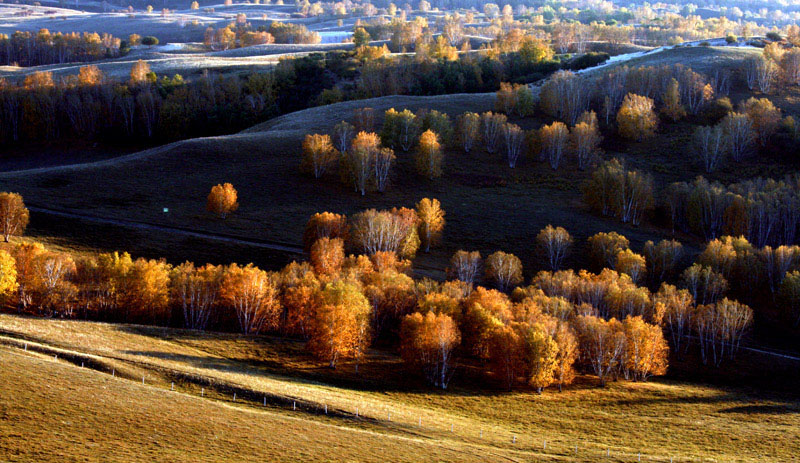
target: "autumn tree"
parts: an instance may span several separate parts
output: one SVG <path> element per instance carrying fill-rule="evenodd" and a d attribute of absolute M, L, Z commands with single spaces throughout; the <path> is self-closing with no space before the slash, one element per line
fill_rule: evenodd
<path fill-rule="evenodd" d="M 16 235 L 21 235 L 27 226 L 29 221 L 29 212 L 24 203 L 22 196 L 16 193 L 2 192 L 0 195 L 0 228 L 5 242 L 9 242 L 10 237 Z"/>
<path fill-rule="evenodd" d="M 130 262 L 130 256 L 124 256 L 117 263 L 114 278 L 119 286 L 119 304 L 123 314 L 123 320 L 130 322 L 165 323 L 169 321 L 170 316 L 169 299 L 169 280 L 170 266 L 163 260 L 139 258 Z"/>
<path fill-rule="evenodd" d="M 762 146 L 766 145 L 770 138 L 777 130 L 781 120 L 781 113 L 780 109 L 776 108 L 769 99 L 765 98 L 757 99 L 752 97 L 741 104 L 740 112 L 745 113 L 752 123 L 753 129 L 759 142 Z"/>
<path fill-rule="evenodd" d="M 663 306 L 663 323 L 666 330 L 670 333 L 674 352 L 680 354 L 684 339 L 689 334 L 694 314 L 694 299 L 687 289 L 679 289 L 672 285 L 666 283 L 662 283 L 658 291 L 654 295 L 654 304 Z"/>
<path fill-rule="evenodd" d="M 382 147 L 372 153 L 374 154 L 372 163 L 373 167 L 373 180 L 377 191 L 384 192 L 388 183 L 392 167 L 396 159 L 393 149 Z"/>
<path fill-rule="evenodd" d="M 353 41 L 356 48 L 363 46 L 368 45 L 371 39 L 369 33 L 362 27 L 358 27 L 354 30 L 353 37 Z"/>
<path fill-rule="evenodd" d="M 682 118 L 687 114 L 681 102 L 681 95 L 678 81 L 673 77 L 668 84 L 663 96 L 663 103 L 664 105 L 663 110 L 664 115 L 673 121 L 676 121 Z"/>
<path fill-rule="evenodd" d="M 479 281 L 482 265 L 480 252 L 476 251 L 469 252 L 462 250 L 458 250 L 452 257 L 450 261 L 450 265 L 447 272 L 450 277 L 471 284 L 477 283 Z"/>
<path fill-rule="evenodd" d="M 625 336 L 621 328 L 621 323 L 615 319 L 607 320 L 592 316 L 578 316 L 575 320 L 574 326 L 578 334 L 581 356 L 594 374 L 598 376 L 601 386 L 605 386 L 606 382 L 623 360 L 623 356 L 625 349 Z"/>
<path fill-rule="evenodd" d="M 10 251 L 15 263 L 17 286 L 17 303 L 20 308 L 25 309 L 33 302 L 33 294 L 38 284 L 39 272 L 39 265 L 42 260 L 42 257 L 46 252 L 43 246 L 39 243 L 27 243 L 23 242 L 15 245 Z"/>
<path fill-rule="evenodd" d="M 438 314 L 429 310 L 425 315 L 418 313 L 407 315 L 403 320 L 401 328 L 401 356 L 406 363 L 416 369 L 420 369 L 428 382 L 436 387 L 446 389 L 455 369 L 455 353 L 460 341 L 460 333 L 456 324 L 451 317 L 443 313 Z"/>
<path fill-rule="evenodd" d="M 338 152 L 333 146 L 329 135 L 311 134 L 307 134 L 304 139 L 302 146 L 302 152 L 301 171 L 313 174 L 315 178 L 319 178 L 323 176 L 327 170 L 333 166 L 338 158 Z"/>
<path fill-rule="evenodd" d="M 617 159 L 605 162 L 593 172 L 591 178 L 584 186 L 585 199 L 592 208 L 604 215 L 613 215 L 617 217 L 624 223 L 640 224 L 642 217 L 654 207 L 653 189 L 654 189 L 652 176 L 636 170 L 626 170 Z"/>
<path fill-rule="evenodd" d="M 661 240 L 657 245 L 648 240 L 644 245 L 643 254 L 647 264 L 647 272 L 655 282 L 663 281 L 670 277 L 683 255 L 683 247 L 681 243 L 675 240 Z"/>
<path fill-rule="evenodd" d="M 425 247 L 425 252 L 429 252 L 431 244 L 436 242 L 440 239 L 445 223 L 445 212 L 441 207 L 440 202 L 436 199 L 424 198 L 417 203 L 416 207 L 417 215 L 419 219 L 418 232 L 422 242 Z"/>
<path fill-rule="evenodd" d="M 539 130 L 538 135 L 543 157 L 549 161 L 551 168 L 557 170 L 564 155 L 569 139 L 569 131 L 566 125 L 562 122 L 556 121 L 549 125 L 542 126 Z"/>
<path fill-rule="evenodd" d="M 515 124 L 509 123 L 505 123 L 502 127 L 502 134 L 508 163 L 510 168 L 514 168 L 519 158 L 523 151 L 525 139 L 525 135 L 523 130 Z"/>
<path fill-rule="evenodd" d="M 489 339 L 490 367 L 495 377 L 504 385 L 507 390 L 511 390 L 519 377 L 523 376 L 525 367 L 523 356 L 523 348 L 518 325 L 504 325 L 502 324 L 495 327 L 492 331 Z"/>
<path fill-rule="evenodd" d="M 629 249 L 624 249 L 617 253 L 614 269 L 621 273 L 627 274 L 630 277 L 634 284 L 640 283 L 646 273 L 647 267 L 645 257 L 635 253 Z"/>
<path fill-rule="evenodd" d="M 49 315 L 58 314 L 62 316 L 72 316 L 72 301 L 76 292 L 76 288 L 71 280 L 75 277 L 76 266 L 70 254 L 48 251 L 41 255 L 37 267 L 38 273 L 35 290 L 35 302 L 43 312 Z M 154 318 L 150 321 L 156 320 L 163 321 L 163 319 Z"/>
<path fill-rule="evenodd" d="M 280 307 L 278 299 L 278 293 L 273 276 L 251 264 L 241 267 L 234 263 L 226 269 L 222 278 L 220 295 L 223 302 L 234 311 L 237 317 L 241 331 L 245 334 L 257 334 L 263 330 L 271 330 L 277 328 L 280 314 Z"/>
<path fill-rule="evenodd" d="M 280 316 L 283 332 L 299 336 L 307 340 L 310 335 L 310 328 L 315 312 L 315 301 L 320 288 L 320 282 L 309 262 L 293 262 L 282 269 L 280 276 L 280 303 L 283 309 Z"/>
<path fill-rule="evenodd" d="M 602 140 L 598 126 L 597 117 L 593 111 L 586 115 L 585 121 L 579 120 L 577 124 L 573 127 L 570 133 L 570 145 L 577 159 L 578 167 L 582 170 L 589 166 L 594 155 L 598 152 L 600 143 Z"/>
<path fill-rule="evenodd" d="M 725 131 L 721 124 L 713 127 L 703 126 L 695 129 L 694 136 L 694 140 L 697 152 L 704 168 L 707 173 L 713 172 L 720 164 L 727 149 L 727 138 L 725 135 Z"/>
<path fill-rule="evenodd" d="M 723 299 L 715 303 L 698 306 L 696 315 L 693 319 L 694 330 L 699 342 L 701 350 L 701 358 L 704 364 L 710 361 L 717 366 L 727 357 L 733 359 L 738 350 L 741 339 L 747 329 L 751 326 L 753 318 L 753 310 L 746 305 L 727 298 Z"/>
<path fill-rule="evenodd" d="M 543 111 L 551 116 L 573 126 L 584 111 L 588 109 L 591 95 L 590 86 L 578 75 L 568 70 L 561 70 L 554 73 L 544 82 L 539 93 L 539 104 Z"/>
<path fill-rule="evenodd" d="M 474 145 L 480 138 L 481 117 L 478 114 L 470 112 L 466 112 L 458 116 L 456 123 L 457 128 L 456 131 L 458 137 L 459 143 L 468 154 Z"/>
<path fill-rule="evenodd" d="M 83 86 L 90 86 L 99 85 L 103 83 L 105 79 L 105 75 L 97 66 L 93 65 L 87 65 L 79 68 L 78 81 L 78 85 Z"/>
<path fill-rule="evenodd" d="M 344 155 L 344 160 L 351 180 L 356 191 L 360 192 L 363 197 L 370 185 L 370 180 L 373 174 L 373 161 L 380 148 L 380 142 L 376 133 L 359 132 L 353 140 L 350 148 Z"/>
<path fill-rule="evenodd" d="M 599 232 L 588 239 L 591 260 L 595 263 L 596 267 L 601 269 L 605 267 L 613 269 L 615 268 L 617 256 L 620 252 L 629 248 L 629 240 L 624 236 L 615 232 Z"/>
<path fill-rule="evenodd" d="M 752 152 L 753 147 L 756 137 L 751 119 L 745 114 L 731 112 L 723 118 L 720 124 L 725 134 L 728 152 L 733 160 L 738 162 L 742 160 Z"/>
<path fill-rule="evenodd" d="M 711 304 L 715 302 L 724 295 L 729 286 L 727 280 L 721 273 L 714 270 L 710 267 L 695 263 L 684 271 L 681 275 L 681 280 L 683 285 L 691 294 L 695 301 L 701 304 Z"/>
<path fill-rule="evenodd" d="M 339 272 L 344 262 L 345 257 L 344 242 L 341 238 L 330 238 L 324 237 L 315 241 L 310 250 L 310 260 L 315 272 L 320 275 L 334 275 Z"/>
<path fill-rule="evenodd" d="M 655 113 L 653 100 L 644 96 L 629 93 L 625 97 L 617 114 L 617 122 L 620 135 L 626 138 L 640 141 L 646 138 L 652 137 L 655 133 L 658 121 Z"/>
<path fill-rule="evenodd" d="M 347 216 L 328 212 L 316 213 L 310 217 L 306 225 L 303 236 L 304 249 L 309 252 L 314 242 L 321 238 L 341 238 L 346 241 L 348 237 L 348 229 Z"/>
<path fill-rule="evenodd" d="M 489 359 L 491 352 L 491 337 L 495 329 L 511 321 L 513 316 L 512 311 L 512 305 L 508 297 L 503 293 L 496 290 L 477 287 L 467 298 L 464 302 L 464 308 L 461 323 L 461 330 L 463 338 L 463 345 L 472 352 L 472 354 L 482 359 Z"/>
<path fill-rule="evenodd" d="M 130 72 L 130 81 L 131 85 L 138 85 L 143 84 L 148 82 L 148 76 L 151 72 L 149 64 L 145 61 L 140 59 L 136 62 L 133 65 Z"/>
<path fill-rule="evenodd" d="M 15 294 L 18 288 L 16 266 L 14 258 L 5 250 L 0 250 L 0 302 L 5 303 L 11 296 Z"/>
<path fill-rule="evenodd" d="M 543 256 L 549 263 L 550 269 L 554 271 L 558 270 L 561 266 L 573 243 L 573 240 L 569 233 L 562 227 L 555 227 L 549 225 L 540 231 L 536 238 L 537 244 Z"/>
<path fill-rule="evenodd" d="M 541 394 L 543 388 L 548 386 L 553 383 L 558 365 L 557 361 L 558 349 L 557 344 L 541 324 L 536 323 L 527 327 L 523 331 L 522 335 L 523 353 L 522 355 L 527 368 L 526 380 L 532 386 Z"/>
<path fill-rule="evenodd" d="M 420 135 L 419 144 L 415 160 L 417 169 L 420 174 L 427 177 L 432 180 L 442 175 L 442 169 L 443 155 L 438 138 L 437 134 L 431 130 L 427 130 Z"/>
<path fill-rule="evenodd" d="M 353 284 L 342 281 L 336 281 L 326 285 L 320 292 L 317 299 L 314 318 L 311 322 L 311 336 L 307 345 L 308 349 L 319 359 L 328 362 L 330 368 L 335 368 L 339 359 L 358 357 L 368 345 L 370 340 L 369 324 L 370 308 L 369 303 L 358 287 Z"/>
<path fill-rule="evenodd" d="M 355 135 L 355 127 L 351 124 L 345 121 L 342 121 L 334 127 L 333 136 L 333 142 L 335 143 L 336 147 L 340 153 L 345 153 L 349 149 L 351 141 Z"/>
<path fill-rule="evenodd" d="M 228 214 L 237 210 L 239 205 L 238 202 L 238 194 L 234 187 L 229 183 L 219 184 L 213 187 L 207 198 L 207 210 L 215 214 L 224 219 Z"/>
<path fill-rule="evenodd" d="M 622 322 L 625 339 L 625 347 L 623 363 L 626 376 L 638 381 L 645 381 L 649 376 L 666 374 L 668 362 L 669 348 L 663 336 L 663 331 L 659 326 L 647 323 L 640 316 L 635 317 L 628 317 Z"/>
<path fill-rule="evenodd" d="M 417 232 L 418 219 L 416 213 L 412 210 L 380 211 L 369 209 L 353 216 L 351 221 L 350 238 L 354 246 L 365 254 L 370 255 L 380 251 L 394 252 L 403 257 L 410 257 L 414 255 L 419 245 L 419 238 Z"/>
<path fill-rule="evenodd" d="M 172 269 L 170 273 L 170 297 L 180 307 L 183 317 L 183 327 L 189 329 L 204 330 L 208 325 L 211 319 L 218 300 L 224 267 L 208 264 L 199 268 L 195 267 L 193 263 L 187 262 Z"/>
<path fill-rule="evenodd" d="M 563 321 L 559 321 L 552 336 L 558 349 L 555 364 L 554 379 L 558 386 L 560 393 L 563 389 L 563 386 L 571 384 L 576 375 L 574 365 L 579 355 L 579 348 L 577 338 L 569 323 Z"/>
<path fill-rule="evenodd" d="M 513 254 L 497 251 L 486 258 L 485 265 L 485 275 L 496 287 L 502 291 L 507 291 L 518 285 L 522 282 L 522 265 L 520 259 Z"/>
<path fill-rule="evenodd" d="M 486 112 L 481 115 L 482 136 L 485 146 L 486 151 L 490 153 L 494 153 L 503 134 L 503 129 L 506 125 L 507 117 L 502 114 L 495 114 L 491 112 Z"/>

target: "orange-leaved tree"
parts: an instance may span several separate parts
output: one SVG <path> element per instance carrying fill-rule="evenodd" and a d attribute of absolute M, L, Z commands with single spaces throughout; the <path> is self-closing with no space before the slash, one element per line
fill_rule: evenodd
<path fill-rule="evenodd" d="M 318 358 L 327 362 L 331 368 L 335 368 L 338 360 L 342 358 L 359 358 L 370 341 L 370 304 L 357 285 L 343 281 L 336 281 L 326 285 L 319 293 L 313 320 L 311 320 L 311 336 L 306 347 Z"/>
<path fill-rule="evenodd" d="M 228 214 L 237 210 L 239 205 L 238 202 L 238 194 L 234 187 L 229 183 L 219 184 L 213 187 L 212 188 L 207 198 L 207 210 L 219 216 L 224 219 Z"/>
<path fill-rule="evenodd" d="M 220 296 L 223 302 L 235 312 L 242 332 L 246 334 L 257 334 L 264 329 L 277 329 L 280 312 L 280 307 L 277 288 L 271 275 L 251 264 L 243 267 L 233 263 L 225 271 L 222 279 Z"/>
<path fill-rule="evenodd" d="M 456 324 L 450 316 L 429 311 L 424 315 L 417 313 L 406 316 L 402 322 L 401 333 L 401 356 L 407 364 L 422 371 L 427 381 L 439 388 L 446 389 L 455 368 L 454 353 L 460 341 L 460 334 Z"/>
<path fill-rule="evenodd" d="M 0 232 L 3 236 L 5 242 L 9 241 L 10 236 L 15 235 L 21 235 L 27 226 L 29 221 L 29 212 L 24 203 L 22 196 L 16 193 L 2 192 L 0 195 Z"/>

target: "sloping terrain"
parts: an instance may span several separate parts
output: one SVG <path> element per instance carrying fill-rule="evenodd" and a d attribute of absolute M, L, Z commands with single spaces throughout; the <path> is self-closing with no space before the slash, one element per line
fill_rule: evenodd
<path fill-rule="evenodd" d="M 373 107 L 379 128 L 382 112 L 389 108 L 434 109 L 455 116 L 465 111 L 481 112 L 494 109 L 494 94 L 460 94 L 425 97 L 393 96 L 316 107 L 281 116 L 234 135 L 187 140 L 100 162 L 0 174 L 5 189 L 21 193 L 30 205 L 107 218 L 116 218 L 257 240 L 298 245 L 306 219 L 315 212 L 328 211 L 349 214 L 369 208 L 411 207 L 424 196 L 441 199 L 448 221 L 442 247 L 418 258 L 417 263 L 444 269 L 449 256 L 457 249 L 479 249 L 484 255 L 502 249 L 519 255 L 529 275 L 538 269 L 534 236 L 547 224 L 561 225 L 573 234 L 580 247 L 585 238 L 600 231 L 615 230 L 628 236 L 637 251 L 645 241 L 664 238 L 664 231 L 649 225 L 634 227 L 594 215 L 585 209 L 580 189 L 589 172 L 577 170 L 571 161 L 556 171 L 539 160 L 524 156 L 515 169 L 509 168 L 502 153 L 487 153 L 480 145 L 469 154 L 457 149 L 447 149 L 443 177 L 429 182 L 414 171 L 414 153 L 397 152 L 397 165 L 387 192 L 358 195 L 334 173 L 317 180 L 298 172 L 302 139 L 307 133 L 331 133 L 336 122 L 352 119 L 355 108 Z M 628 143 L 609 136 L 604 145 L 604 158 L 624 157 L 630 166 L 653 173 L 658 187 L 678 180 L 688 181 L 704 173 L 688 146 L 694 126 L 684 123 L 665 125 L 655 139 Z M 86 224 L 87 238 L 76 237 L 75 245 L 106 250 L 123 248 L 138 254 L 161 255 L 175 262 L 197 254 L 198 241 L 180 240 L 177 245 L 162 246 L 163 236 L 129 239 L 124 229 L 114 233 L 91 233 L 96 227 Z M 713 62 L 738 63 L 753 51 L 735 48 L 685 47 L 646 55 L 633 60 L 640 65 L 679 61 L 691 67 Z M 725 183 L 741 180 L 742 176 L 783 175 L 787 161 L 776 158 L 781 153 L 768 153 L 743 165 L 725 165 L 711 177 Z M 204 213 L 205 198 L 212 185 L 230 181 L 239 192 L 240 210 L 222 222 Z M 39 237 L 57 236 L 64 227 L 35 212 L 30 232 Z M 527 118 L 510 118 L 527 130 L 549 121 L 538 115 Z M 691 254 L 703 244 L 694 237 L 678 235 Z M 249 258 L 272 269 L 284 263 L 272 263 L 256 254 Z M 790 110 L 796 102 L 792 98 L 782 97 L 775 102 Z M 223 255 L 216 256 L 217 263 L 239 258 Z M 655 223 L 663 225 L 666 219 L 655 217 Z"/>
<path fill-rule="evenodd" d="M 449 392 L 436 392 L 420 384 L 415 376 L 406 374 L 395 354 L 371 350 L 355 373 L 353 363 L 343 363 L 335 371 L 320 366 L 303 351 L 301 343 L 283 339 L 88 322 L 34 319 L 0 314 L 0 355 L 7 380 L 0 387 L 0 416 L 11 417 L 0 421 L 0 451 L 21 459 L 74 455 L 75 460 L 95 461 L 114 454 L 113 461 L 133 461 L 137 451 L 157 460 L 184 453 L 205 461 L 236 461 L 266 458 L 375 461 L 382 457 L 397 461 L 418 461 L 421 455 L 436 455 L 437 461 L 509 460 L 514 461 L 635 461 L 641 451 L 642 461 L 786 461 L 798 452 L 799 404 L 792 396 L 660 380 L 644 383 L 616 383 L 599 390 L 586 378 L 561 393 L 548 389 L 542 396 L 525 389 L 507 393 L 470 387 L 468 366 L 461 367 Z M 40 416 L 23 416 L 30 409 L 44 410 Z"/>

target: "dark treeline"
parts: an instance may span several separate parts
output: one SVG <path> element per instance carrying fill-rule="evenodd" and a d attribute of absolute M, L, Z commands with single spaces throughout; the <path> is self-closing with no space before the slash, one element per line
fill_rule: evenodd
<path fill-rule="evenodd" d="M 102 34 L 85 32 L 81 34 L 76 32 L 71 33 L 51 32 L 42 28 L 39 32 L 17 31 L 10 36 L 0 33 L 0 65 L 16 64 L 20 66 L 32 66 L 73 62 L 84 62 L 119 56 L 122 41 L 109 34 Z"/>
<path fill-rule="evenodd" d="M 179 76 L 158 78 L 144 62 L 136 63 L 131 71 L 131 78 L 123 82 L 107 78 L 93 65 L 82 68 L 79 75 L 55 80 L 50 72 L 33 73 L 17 84 L 0 79 L 0 139 L 3 143 L 77 138 L 111 140 L 117 143 L 145 139 L 151 143 L 234 132 L 280 114 L 303 109 L 311 106 L 367 97 L 395 94 L 425 95 L 496 90 L 502 81 L 514 81 L 541 77 L 563 65 L 559 61 L 524 62 L 514 53 L 493 57 L 479 55 L 464 57 L 454 61 L 434 60 L 421 62 L 409 57 L 360 62 L 354 52 L 338 51 L 281 61 L 274 71 L 227 77 L 206 73 L 202 77 L 188 81 Z"/>

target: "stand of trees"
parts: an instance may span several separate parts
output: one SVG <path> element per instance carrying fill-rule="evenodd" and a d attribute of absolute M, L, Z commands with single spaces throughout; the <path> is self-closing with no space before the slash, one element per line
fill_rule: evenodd
<path fill-rule="evenodd" d="M 349 218 L 327 212 L 311 216 L 303 237 L 310 262 L 294 262 L 275 273 L 249 265 L 195 266 L 191 261 L 173 267 L 162 260 L 134 259 L 127 254 L 78 255 L 54 251 L 29 241 L 14 242 L 0 248 L 0 292 L 6 304 L 27 312 L 56 316 L 127 322 L 180 325 L 192 329 L 233 329 L 248 334 L 274 332 L 306 340 L 310 352 L 334 369 L 344 358 L 358 361 L 372 344 L 397 347 L 407 365 L 436 387 L 447 388 L 460 357 L 482 359 L 495 382 L 508 389 L 524 383 L 536 389 L 568 385 L 579 371 L 596 375 L 601 384 L 621 378 L 638 381 L 666 372 L 670 342 L 675 355 L 684 355 L 691 345 L 697 345 L 702 361 L 716 365 L 733 358 L 754 319 L 753 309 L 726 296 L 726 292 L 741 294 L 762 287 L 772 292 L 784 315 L 793 322 L 800 318 L 800 251 L 796 247 L 754 248 L 743 238 L 726 237 L 710 242 L 695 264 L 680 272 L 681 246 L 677 241 L 647 242 L 641 255 L 632 251 L 625 236 L 603 232 L 589 239 L 590 255 L 599 272 L 558 270 L 574 239 L 561 227 L 546 227 L 537 235 L 538 251 L 554 270 L 538 272 L 527 287 L 523 284 L 521 260 L 500 250 L 482 260 L 479 252 L 459 251 L 453 256 L 446 283 L 411 278 L 411 260 L 421 245 L 435 244 L 444 227 L 444 213 L 438 201 L 425 198 L 414 209 L 367 210 Z M 23 224 L 22 201 L 7 201 L 10 206 L 0 208 L 0 219 Z M 677 278 L 679 287 L 666 282 Z"/>
<path fill-rule="evenodd" d="M 75 62 L 84 62 L 116 57 L 121 54 L 121 39 L 116 38 L 109 34 L 102 34 L 85 32 L 81 34 L 76 32 L 71 33 L 51 32 L 46 29 L 42 29 L 37 32 L 23 31 L 17 31 L 10 35 L 0 34 L 0 65 L 34 66 Z"/>

